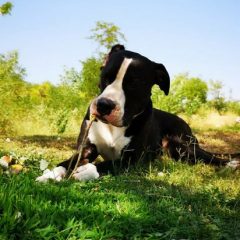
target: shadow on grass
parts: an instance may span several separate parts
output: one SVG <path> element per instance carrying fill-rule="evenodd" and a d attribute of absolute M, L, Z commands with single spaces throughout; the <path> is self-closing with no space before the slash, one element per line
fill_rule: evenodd
<path fill-rule="evenodd" d="M 64 181 L 60 183 L 39 184 L 34 181 L 36 176 L 32 173 L 11 177 L 3 176 L 0 180 L 0 239 L 174 239 L 236 239 L 240 238 L 240 208 L 239 203 L 240 195 L 232 199 L 216 188 L 207 188 L 201 189 L 187 188 L 182 185 L 174 185 L 163 179 L 150 178 L 141 173 L 124 174 L 115 177 L 107 176 L 92 182 L 85 182 Z"/>
<path fill-rule="evenodd" d="M 53 148 L 62 149 L 63 147 L 67 147 L 73 149 L 77 148 L 76 147 L 76 138 L 72 137 L 60 136 L 62 137 L 56 136 L 37 135 L 32 135 L 34 136 L 20 136 L 13 139 L 14 141 L 18 141 L 21 145 L 29 145 L 29 144 L 41 147 Z"/>

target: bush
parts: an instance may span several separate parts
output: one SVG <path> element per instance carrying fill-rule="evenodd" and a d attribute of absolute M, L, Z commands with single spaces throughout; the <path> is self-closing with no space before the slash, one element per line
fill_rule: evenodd
<path fill-rule="evenodd" d="M 240 101 L 228 101 L 230 102 L 226 102 L 226 107 L 228 110 L 229 111 L 230 111 L 237 114 L 238 115 L 240 115 Z"/>
<path fill-rule="evenodd" d="M 206 103 L 207 97 L 207 92 L 208 88 L 205 82 L 199 78 L 191 78 L 186 74 L 182 74 L 175 77 L 171 84 L 169 96 L 166 96 L 155 87 L 153 88 L 152 93 L 152 99 L 155 106 L 163 110 L 177 114 L 178 113 L 185 113 L 190 115 L 196 113 L 197 111 L 203 103 Z"/>
<path fill-rule="evenodd" d="M 223 97 L 220 97 L 216 98 L 212 100 L 211 100 L 208 102 L 209 106 L 213 108 L 218 111 L 219 114 L 222 114 L 228 110 L 227 104 L 224 98 Z"/>

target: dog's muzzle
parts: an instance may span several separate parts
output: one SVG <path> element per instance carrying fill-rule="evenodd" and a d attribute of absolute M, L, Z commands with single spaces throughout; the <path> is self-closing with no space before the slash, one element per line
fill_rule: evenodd
<path fill-rule="evenodd" d="M 90 114 L 94 115 L 101 121 L 105 123 L 109 123 L 113 125 L 114 126 L 121 127 L 122 125 L 122 114 L 120 108 L 120 107 L 117 103 L 110 99 L 109 98 L 101 97 L 102 98 L 97 98 L 91 103 L 90 110 Z"/>
<path fill-rule="evenodd" d="M 110 115 L 112 111 L 116 106 L 116 104 L 111 100 L 107 98 L 101 98 L 97 100 L 96 105 L 97 111 L 101 116 Z"/>

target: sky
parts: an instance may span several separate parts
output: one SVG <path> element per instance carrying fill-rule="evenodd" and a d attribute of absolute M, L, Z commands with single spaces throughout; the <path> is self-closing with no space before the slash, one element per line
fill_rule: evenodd
<path fill-rule="evenodd" d="M 188 73 L 192 77 L 199 77 L 206 81 L 221 81 L 224 86 L 225 97 L 240 100 L 240 0 L 203 0 L 199 1 L 193 0 L 150 0 L 146 1 L 140 0 L 100 0 L 81 0 L 43 0 L 39 1 L 23 0 L 11 0 L 14 5 L 11 15 L 0 16 L 0 54 L 15 50 L 19 51 L 19 62 L 27 71 L 26 81 L 37 83 L 49 81 L 55 84 L 59 83 L 60 77 L 64 72 L 64 68 L 69 68 L 73 67 L 80 70 L 81 66 L 80 62 L 96 53 L 97 44 L 88 38 L 91 34 L 90 30 L 94 27 L 97 21 L 111 22 L 120 27 L 127 40 L 124 45 L 127 49 L 141 54 L 156 62 L 163 63 L 169 72 L 171 79 L 179 73 Z M 0 5 L 7 1 L 0 0 Z"/>

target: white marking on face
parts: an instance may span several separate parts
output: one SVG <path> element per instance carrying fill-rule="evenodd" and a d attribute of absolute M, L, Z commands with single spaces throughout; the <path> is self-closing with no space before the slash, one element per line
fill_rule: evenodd
<path fill-rule="evenodd" d="M 91 143 L 96 145 L 99 154 L 106 160 L 113 160 L 120 159 L 122 149 L 130 142 L 131 138 L 132 137 L 125 137 L 124 135 L 126 128 L 127 127 L 117 127 L 107 124 L 104 123 L 100 121 L 96 121 L 98 122 L 93 122 L 93 123 L 89 131 L 88 137 Z"/>
<path fill-rule="evenodd" d="M 116 109 L 113 110 L 112 113 L 118 120 L 118 122 L 121 120 L 122 122 L 122 118 L 124 114 L 125 96 L 122 86 L 123 80 L 129 66 L 132 61 L 132 59 L 124 58 L 124 59 L 116 76 L 115 80 L 109 85 L 108 85 L 102 93 L 102 94 L 98 96 L 98 98 L 93 102 L 93 106 L 94 104 L 96 105 L 97 100 L 101 98 L 106 98 L 110 99 L 116 103 Z M 119 123 L 116 124 L 117 125 L 119 125 Z M 95 107 L 91 108 L 94 109 L 94 108 Z M 117 110 L 116 111 L 116 112 L 113 111 Z"/>

